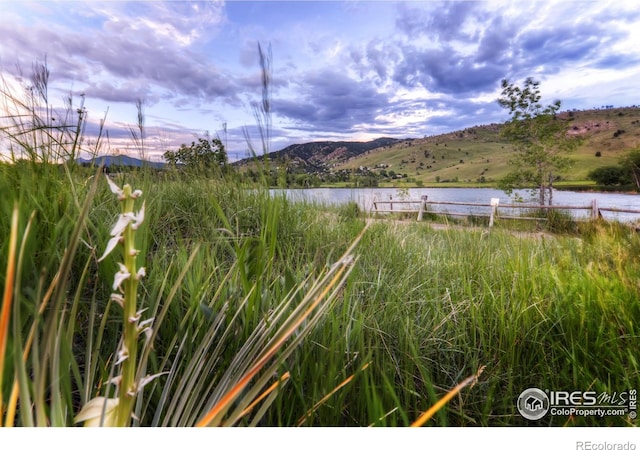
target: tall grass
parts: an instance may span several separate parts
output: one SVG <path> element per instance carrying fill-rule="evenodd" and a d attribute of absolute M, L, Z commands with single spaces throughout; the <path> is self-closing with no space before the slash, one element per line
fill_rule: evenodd
<path fill-rule="evenodd" d="M 96 153 L 101 147 L 102 127 L 93 145 L 84 142 L 84 134 L 87 121 L 87 111 L 84 105 L 85 98 L 83 93 L 77 104 L 72 93 L 67 94 L 61 107 L 54 106 L 49 94 L 49 84 L 50 72 L 46 60 L 39 62 L 34 62 L 30 76 L 21 73 L 20 84 L 3 76 L 0 81 L 1 110 L 3 114 L 0 118 L 0 135 L 8 146 L 10 159 L 14 162 L 20 159 L 37 163 L 57 163 L 65 161 L 73 162 L 80 154 L 81 150 Z"/>
<path fill-rule="evenodd" d="M 4 142 L 9 144 L 11 164 L 2 166 L 2 191 L 9 199 L 3 206 L 11 223 L 1 222 L 11 236 L 3 252 L 7 262 L 0 328 L 0 369 L 5 377 L 0 377 L 0 419 L 6 425 L 69 425 L 74 422 L 105 425 L 181 425 L 236 424 L 240 419 L 258 422 L 288 376 L 287 371 L 269 387 L 275 372 L 337 299 L 354 262 L 353 250 L 359 238 L 332 247 L 334 264 L 305 264 L 304 269 L 280 270 L 290 250 L 277 244 L 283 228 L 291 209 L 283 199 L 272 199 L 265 190 L 248 194 L 232 183 L 182 180 L 154 186 L 148 174 L 126 174 L 109 187 L 125 204 L 113 229 L 114 213 L 106 188 L 98 189 L 102 174 L 86 172 L 73 164 L 82 140 L 83 108 L 78 109 L 78 125 L 74 128 L 54 117 L 47 96 L 48 69 L 45 64 L 35 66 L 26 102 L 8 88 L 2 92 L 8 114 L 2 129 Z M 129 187 L 132 181 L 153 193 L 146 218 L 152 224 L 141 229 L 144 213 L 133 209 L 133 203 L 142 193 Z M 138 130 L 130 129 L 138 150 L 144 152 L 144 120 L 141 101 L 138 105 Z M 137 289 L 147 271 L 135 262 L 139 255 L 153 274 Z M 104 258 L 122 244 L 123 265 L 117 258 Z"/>
<path fill-rule="evenodd" d="M 600 223 L 574 236 L 518 237 L 499 227 L 490 232 L 453 230 L 435 231 L 420 223 L 377 223 L 369 227 L 352 206 L 334 209 L 289 201 L 257 186 L 249 189 L 230 180 L 168 174 L 159 177 L 143 170 L 113 177 L 119 187 L 129 184 L 143 190 L 146 203 L 144 225 L 134 232 L 139 261 L 147 270 L 135 294 L 142 320 L 154 319 L 148 337 L 138 342 L 131 426 L 257 425 L 268 426 L 406 426 L 412 424 L 447 425 L 528 425 L 516 411 L 516 399 L 525 388 L 618 392 L 640 385 L 638 358 L 640 295 L 638 290 L 640 237 L 626 228 Z M 4 292 L 0 315 L 0 419 L 4 425 L 70 426 L 92 399 L 116 399 L 124 314 L 111 293 L 122 252 L 99 262 L 120 209 L 102 174 L 68 164 L 58 165 L 39 150 L 28 154 L 29 159 L 0 165 L 0 234 L 0 277 Z M 548 425 L 630 425 L 629 419 L 588 417 L 556 418 L 549 416 L 539 422 Z M 98 403 L 97 418 L 106 425 L 109 403 Z M 139 142 L 142 147 L 143 121 L 139 119 Z M 21 138 L 12 130 L 8 140 Z"/>
<path fill-rule="evenodd" d="M 322 310 L 310 327 L 261 382 L 263 389 L 275 384 L 267 407 L 257 416 L 241 413 L 250 405 L 237 403 L 219 423 L 291 425 L 407 426 L 465 378 L 486 366 L 474 387 L 461 392 L 428 422 L 435 425 L 526 425 L 514 407 L 519 392 L 531 386 L 550 389 L 620 391 L 638 385 L 640 378 L 637 356 L 639 304 L 639 236 L 606 223 L 579 237 L 521 238 L 499 228 L 489 233 L 456 230 L 433 231 L 421 224 L 378 223 L 363 234 L 357 250 L 359 257 L 348 278 L 342 278 L 331 309 Z M 320 285 L 365 225 L 363 219 L 272 196 L 266 191 L 243 189 L 231 183 L 195 179 L 157 182 L 146 176 L 127 174 L 127 181 L 141 186 L 148 196 L 146 226 L 138 243 L 148 271 L 139 298 L 159 323 L 154 324 L 154 347 L 147 361 L 146 374 L 169 372 L 146 387 L 135 409 L 140 425 L 194 425 L 214 406 L 246 371 L 270 338 L 278 334 L 280 321 Z M 70 425 L 73 416 L 87 400 L 105 391 L 119 339 L 118 312 L 109 297 L 116 261 L 95 262 L 106 244 L 115 209 L 110 191 L 95 178 L 69 177 L 52 170 L 48 179 L 34 183 L 29 170 L 19 166 L 2 166 L 2 189 L 13 194 L 4 204 L 0 226 L 9 232 L 12 204 L 19 203 L 18 276 L 15 283 L 13 322 L 3 387 L 3 399 L 11 398 L 10 381 L 17 370 L 20 390 L 42 405 L 32 415 L 19 408 L 15 424 Z M 546 419 L 552 425 L 625 425 L 621 418 Z M 22 364 L 15 356 L 24 352 L 33 328 L 33 344 Z M 9 240 L 2 240 L 2 261 L 7 261 Z M 27 373 L 40 374 L 31 381 Z"/>
<path fill-rule="evenodd" d="M 639 372 L 634 347 L 638 340 L 637 237 L 629 234 L 621 242 L 613 239 L 581 240 L 562 238 L 547 240 L 520 239 L 503 232 L 488 234 L 461 231 L 428 233 L 417 227 L 378 231 L 379 235 L 371 234 L 372 246 L 365 246 L 359 270 L 367 270 L 370 281 L 363 281 L 357 293 L 364 303 L 362 323 L 369 324 L 369 348 L 378 349 L 379 357 L 371 358 L 379 364 L 386 360 L 385 375 L 394 373 L 392 385 L 400 386 L 401 404 L 410 411 L 422 409 L 421 405 L 436 400 L 430 384 L 439 394 L 482 365 L 487 367 L 477 386 L 467 395 L 454 400 L 448 415 L 442 414 L 436 418 L 441 424 L 525 424 L 515 410 L 515 398 L 527 386 L 555 389 L 584 390 L 594 386 L 601 390 L 624 390 L 637 384 Z M 603 264 L 604 253 L 612 252 L 608 262 Z"/>

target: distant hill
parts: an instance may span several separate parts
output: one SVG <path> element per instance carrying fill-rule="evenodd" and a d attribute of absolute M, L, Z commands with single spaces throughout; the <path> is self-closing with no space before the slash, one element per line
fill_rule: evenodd
<path fill-rule="evenodd" d="M 106 167 L 118 166 L 123 167 L 142 167 L 144 166 L 159 169 L 164 168 L 166 164 L 161 162 L 155 162 L 143 160 L 124 155 L 106 155 L 97 157 L 94 159 L 85 159 L 81 158 L 77 159 L 77 163 L 83 165 L 92 165 L 99 166 L 103 165 Z"/>
<path fill-rule="evenodd" d="M 321 167 L 329 167 L 346 162 L 355 157 L 403 142 L 407 142 L 411 139 L 379 138 L 369 142 L 331 141 L 311 142 L 291 145 L 281 150 L 269 153 L 267 156 L 270 161 L 285 161 L 289 164 L 309 169 Z M 254 158 L 248 158 L 232 163 L 237 166 L 241 166 L 249 164 L 253 162 Z"/>
<path fill-rule="evenodd" d="M 402 142 L 358 156 L 334 166 L 334 170 L 356 169 L 362 167 L 374 168 L 385 166 L 384 170 L 407 175 L 407 178 L 426 183 L 449 181 L 468 182 L 490 182 L 499 180 L 511 170 L 509 162 L 513 154 L 513 147 L 500 136 L 501 124 L 476 126 L 450 133 Z M 583 138 L 582 145 L 574 152 L 568 155 L 574 162 L 572 168 L 562 176 L 565 181 L 584 181 L 591 170 L 598 167 L 618 164 L 620 157 L 632 149 L 640 147 L 640 107 L 632 107 L 596 109 L 577 111 L 564 111 L 558 115 L 571 123 L 569 133 Z"/>
<path fill-rule="evenodd" d="M 500 136 L 501 123 L 475 126 L 454 132 L 417 139 L 380 138 L 369 142 L 325 141 L 292 145 L 267 155 L 270 161 L 284 161 L 291 167 L 297 167 L 306 173 L 353 171 L 362 168 L 375 172 L 393 173 L 406 179 L 426 183 L 450 182 L 471 183 L 494 182 L 505 176 L 511 169 L 509 162 L 513 154 L 513 147 Z M 567 181 L 585 181 L 590 170 L 599 167 L 618 164 L 620 157 L 632 149 L 640 147 L 640 106 L 564 111 L 558 116 L 570 122 L 570 133 L 583 139 L 582 145 L 573 153 L 568 156 L 574 161 L 572 169 L 561 176 Z M 253 160 L 249 158 L 235 162 L 235 166 L 250 166 Z"/>

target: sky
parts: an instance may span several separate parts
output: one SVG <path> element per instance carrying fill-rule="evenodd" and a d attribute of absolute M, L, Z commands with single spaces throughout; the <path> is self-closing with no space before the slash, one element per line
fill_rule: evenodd
<path fill-rule="evenodd" d="M 28 84 L 33 63 L 46 61 L 50 72 L 49 100 L 58 109 L 70 94 L 76 107 L 82 100 L 88 113 L 85 144 L 89 149 L 102 119 L 109 138 L 100 153 L 133 153 L 130 127 L 137 127 L 137 100 L 143 104 L 146 156 L 161 161 L 163 151 L 175 149 L 209 133 L 225 142 L 231 160 L 248 156 L 249 141 L 260 154 L 263 148 L 254 114 L 262 99 L 262 79 L 258 45 L 269 58 L 271 106 L 268 150 L 279 150 L 291 144 L 327 140 L 370 140 L 380 137 L 419 138 L 507 120 L 509 114 L 497 104 L 502 78 L 520 84 L 529 76 L 539 81 L 544 104 L 560 99 L 564 110 L 640 104 L 640 10 L 634 0 L 596 1 L 366 1 L 73 1 L 0 1 L 0 70 L 4 85 L 18 90 Z"/>

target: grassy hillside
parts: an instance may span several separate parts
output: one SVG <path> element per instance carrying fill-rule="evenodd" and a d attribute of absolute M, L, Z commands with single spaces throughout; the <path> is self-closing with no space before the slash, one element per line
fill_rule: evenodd
<path fill-rule="evenodd" d="M 407 175 L 425 183 L 456 179 L 462 183 L 476 183 L 484 178 L 487 182 L 498 180 L 510 170 L 508 163 L 513 150 L 511 145 L 499 137 L 500 125 L 487 125 L 470 128 L 452 133 L 404 142 L 359 156 L 339 165 L 336 169 L 351 169 L 363 166 L 372 168 L 381 164 L 389 165 L 385 170 Z M 627 107 L 613 109 L 566 112 L 561 115 L 572 122 L 571 133 L 580 136 L 584 139 L 583 144 L 570 156 L 575 162 L 571 170 L 562 176 L 565 181 L 575 182 L 585 180 L 589 171 L 600 166 L 615 165 L 623 154 L 640 145 L 640 108 Z M 595 152 L 601 152 L 598 158 Z"/>

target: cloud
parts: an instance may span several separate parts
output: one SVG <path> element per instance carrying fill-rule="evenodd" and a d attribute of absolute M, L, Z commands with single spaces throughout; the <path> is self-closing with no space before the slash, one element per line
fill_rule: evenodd
<path fill-rule="evenodd" d="M 637 64 L 628 52 L 616 52 L 611 48 L 614 43 L 628 38 L 628 31 L 621 27 L 620 17 L 616 15 L 602 17 L 591 14 L 581 17 L 572 5 L 544 4 L 545 8 L 532 5 L 521 12 L 504 10 L 488 11 L 490 4 L 482 2 L 438 3 L 434 8 L 399 7 L 396 28 L 399 36 L 392 40 L 402 58 L 390 67 L 379 60 L 375 61 L 376 67 L 385 66 L 385 71 L 377 70 L 381 75 L 392 74 L 393 81 L 406 88 L 424 87 L 432 92 L 471 97 L 494 91 L 502 78 L 547 77 L 577 65 L 595 67 L 611 64 L 631 66 Z M 626 22 L 634 19 L 622 19 Z"/>
<path fill-rule="evenodd" d="M 593 67 L 600 69 L 622 70 L 630 68 L 637 67 L 640 63 L 640 58 L 637 54 L 623 53 L 612 53 L 599 58 L 594 59 Z"/>
<path fill-rule="evenodd" d="M 584 24 L 579 26 L 554 28 L 547 27 L 533 30 L 522 34 L 517 42 L 519 65 L 528 69 L 536 67 L 544 66 L 547 73 L 553 73 L 568 65 L 582 62 L 587 63 L 600 53 L 606 45 L 604 37 L 604 30 L 598 30 L 598 26 L 594 24 Z"/>
<path fill-rule="evenodd" d="M 326 70 L 321 72 L 307 74 L 302 77 L 298 85 L 300 96 L 290 100 L 275 100 L 274 105 L 275 113 L 288 119 L 306 129 L 318 129 L 347 132 L 356 124 L 368 123 L 374 124 L 376 115 L 389 104 L 387 96 L 377 91 L 374 86 L 360 82 L 342 73 L 335 71 Z"/>
<path fill-rule="evenodd" d="M 423 87 L 432 92 L 465 94 L 471 92 L 484 92 L 494 89 L 505 69 L 505 55 L 509 49 L 513 26 L 503 22 L 499 16 L 491 20 L 487 19 L 488 13 L 482 9 L 482 2 L 447 2 L 423 7 L 400 5 L 395 25 L 397 34 L 392 40 L 393 44 L 387 42 L 385 55 L 395 55 L 394 59 L 382 60 L 380 51 L 368 60 L 380 77 L 389 75 L 394 82 L 403 87 L 410 88 Z"/>
<path fill-rule="evenodd" d="M 110 81 L 106 80 L 93 83 L 89 83 L 86 87 L 85 91 L 91 93 L 91 97 L 101 99 L 109 103 L 118 102 L 134 104 L 139 99 L 144 99 L 145 103 L 150 104 L 156 103 L 159 99 L 157 95 L 153 94 L 148 84 L 140 81 L 133 80 L 120 82 L 116 81 Z"/>
<path fill-rule="evenodd" d="M 500 82 L 504 77 L 516 81 L 532 75 L 541 80 L 549 79 L 568 68 L 609 66 L 630 67 L 637 65 L 636 59 L 627 52 L 612 52 L 611 44 L 627 38 L 628 32 L 621 28 L 615 14 L 605 21 L 589 12 L 581 16 L 571 12 L 572 7 L 554 4 L 530 5 L 526 8 L 489 10 L 493 5 L 483 2 L 446 2 L 435 4 L 403 4 L 398 7 L 393 33 L 361 42 L 351 42 L 345 50 L 345 70 L 340 73 L 327 69 L 316 76 L 304 75 L 295 84 L 298 93 L 295 99 L 275 99 L 276 113 L 292 122 L 288 129 L 309 132 L 352 132 L 365 123 L 368 131 L 396 135 L 422 133 L 445 132 L 478 124 L 505 121 L 505 114 L 496 103 Z M 412 94 L 412 100 L 394 98 L 393 93 L 399 88 L 414 93 L 424 90 L 423 94 Z M 323 52 L 322 43 L 316 42 L 316 52 Z"/>
<path fill-rule="evenodd" d="M 477 41 L 477 50 L 474 57 L 474 61 L 479 64 L 487 63 L 503 65 L 508 64 L 509 59 L 513 51 L 514 39 L 518 25 L 505 21 L 502 16 L 498 16 L 487 22 L 487 26 L 481 32 Z"/>
<path fill-rule="evenodd" d="M 449 46 L 439 49 L 434 49 L 426 51 L 412 46 L 408 46 L 403 49 L 404 60 L 396 68 L 394 80 L 403 86 L 409 87 L 422 86 L 434 92 L 466 94 L 472 91 L 485 92 L 494 89 L 497 82 L 504 73 L 504 68 L 497 65 L 484 62 L 478 63 L 472 59 L 466 58 Z"/>
<path fill-rule="evenodd" d="M 87 82 L 87 95 L 107 101 L 130 101 L 145 93 L 150 103 L 158 96 L 150 93 L 154 89 L 164 90 L 164 95 L 178 99 L 185 96 L 201 102 L 217 99 L 236 106 L 240 104 L 233 77 L 219 69 L 213 62 L 187 47 L 209 27 L 213 27 L 221 21 L 219 2 L 171 2 L 160 4 L 153 2 L 138 2 L 133 4 L 134 10 L 122 15 L 118 14 L 117 8 L 121 7 L 116 1 L 109 6 L 117 10 L 98 9 L 84 11 L 88 18 L 102 25 L 97 29 L 72 29 L 55 25 L 45 28 L 36 28 L 23 24 L 0 23 L 0 30 L 5 44 L 0 49 L 0 58 L 4 61 L 14 58 L 21 60 L 26 54 L 35 59 L 46 57 L 53 71 L 57 77 L 72 83 L 83 81 Z M 192 12 L 198 10 L 198 15 L 185 16 L 184 11 Z M 21 48 L 20 57 L 9 48 Z M 134 13 L 141 8 L 145 10 L 139 15 Z M 139 85 L 147 85 L 143 90 Z M 130 83 L 124 80 L 137 80 Z M 124 92 L 131 87 L 130 93 Z"/>
<path fill-rule="evenodd" d="M 495 103 L 503 77 L 517 82 L 531 75 L 542 83 L 543 90 L 573 105 L 612 103 L 603 93 L 612 92 L 622 101 L 639 102 L 623 94 L 640 70 L 637 51 L 639 11 L 631 3 L 563 2 L 512 3 L 504 1 L 403 2 L 314 3 L 208 2 L 10 2 L 0 19 L 0 58 L 3 74 L 18 74 L 13 64 L 18 61 L 27 74 L 33 60 L 47 58 L 56 94 L 68 89 L 86 94 L 89 104 L 111 105 L 123 124 L 131 116 L 134 101 L 141 98 L 150 112 L 150 122 L 167 124 L 173 138 L 222 120 L 229 123 L 229 140 L 243 148 L 243 127 L 253 122 L 251 103 L 260 99 L 261 81 L 256 42 L 273 44 L 274 63 L 271 83 L 273 106 L 273 146 L 320 136 L 340 138 L 365 134 L 401 137 L 435 133 L 504 119 L 504 113 Z"/>
<path fill-rule="evenodd" d="M 389 78 L 390 73 L 401 57 L 398 52 L 398 48 L 395 47 L 386 43 L 381 39 L 374 39 L 367 44 L 366 49 L 366 60 L 376 74 L 378 84 L 383 84 L 385 80 Z"/>
<path fill-rule="evenodd" d="M 427 8 L 421 7 L 411 7 L 404 3 L 399 5 L 396 26 L 397 30 L 405 34 L 412 39 L 425 36 L 437 41 L 449 41 L 453 39 L 469 40 L 471 31 L 466 27 L 468 21 L 479 6 L 480 2 L 451 1 L 434 3 Z"/>
<path fill-rule="evenodd" d="M 184 47 L 189 46 L 206 36 L 209 39 L 214 36 L 226 20 L 223 1 L 170 1 L 168 2 L 128 2 L 124 3 L 112 2 L 91 8 L 88 13 L 102 22 L 104 30 L 110 33 L 121 33 L 132 38 L 139 36 L 145 37 L 152 36 L 159 41 L 169 41 Z"/>

